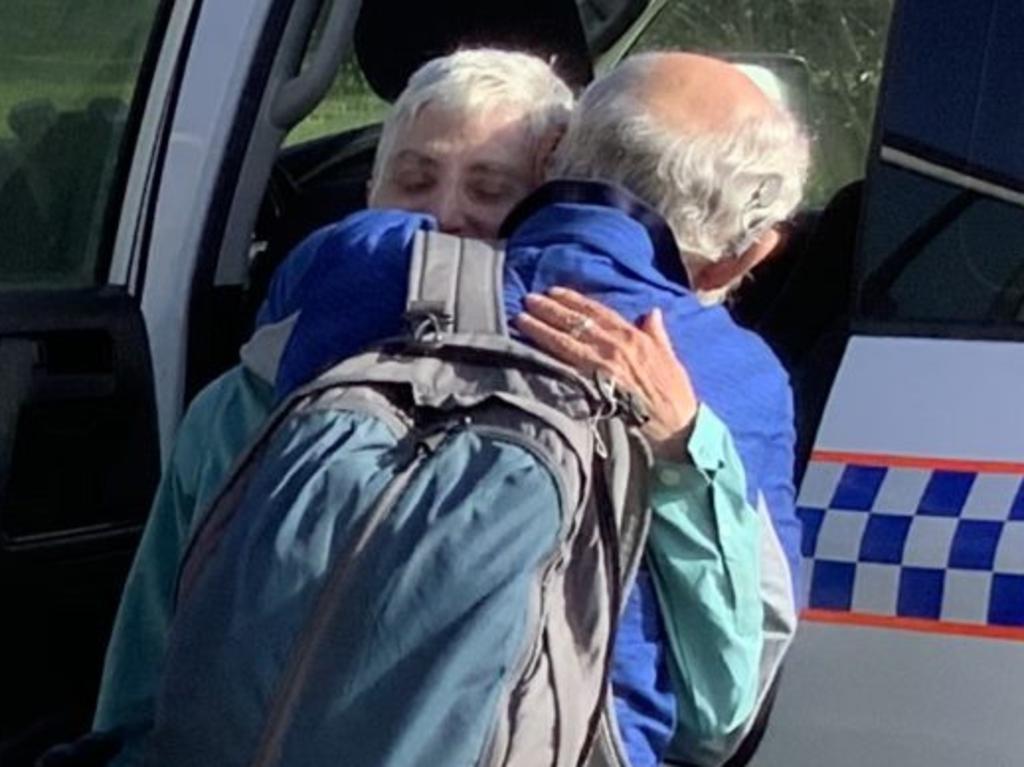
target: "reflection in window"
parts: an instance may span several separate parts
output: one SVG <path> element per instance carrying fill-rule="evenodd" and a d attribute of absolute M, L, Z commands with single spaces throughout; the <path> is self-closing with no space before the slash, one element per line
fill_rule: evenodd
<path fill-rule="evenodd" d="M 809 64 L 811 84 L 811 132 L 815 140 L 816 152 L 808 198 L 813 203 L 825 203 L 839 187 L 864 176 L 865 160 L 871 136 L 875 103 L 880 81 L 892 0 L 809 0 L 800 3 L 757 0 L 721 0 L 712 4 L 701 0 L 673 0 L 639 39 L 634 51 L 676 49 L 712 53 L 784 53 L 804 57 Z"/>
<path fill-rule="evenodd" d="M 879 168 L 873 183 L 863 244 L 865 277 L 861 290 L 860 307 L 863 314 L 871 319 L 992 325 L 1024 323 L 1024 208 L 899 168 L 884 165 Z"/>
<path fill-rule="evenodd" d="M 84 286 L 102 281 L 99 249 L 111 186 L 139 70 L 158 4 L 158 0 L 112 0 L 105 2 L 74 0 L 4 0 L 0 5 L 0 168 L 0 288 Z"/>
<path fill-rule="evenodd" d="M 863 263 L 859 308 L 870 319 L 945 323 L 953 333 L 959 324 L 985 329 L 1024 323 L 1024 119 L 1024 6 L 1017 0 L 976 0 L 968 4 L 952 0 L 904 0 L 888 64 L 890 75 L 882 110 L 880 150 L 872 165 L 867 186 L 869 196 L 863 228 Z"/>
<path fill-rule="evenodd" d="M 350 55 L 343 64 L 330 90 L 314 111 L 291 130 L 285 142 L 288 146 L 326 136 L 333 135 L 381 121 L 390 105 L 374 93 L 365 79 L 354 56 Z"/>

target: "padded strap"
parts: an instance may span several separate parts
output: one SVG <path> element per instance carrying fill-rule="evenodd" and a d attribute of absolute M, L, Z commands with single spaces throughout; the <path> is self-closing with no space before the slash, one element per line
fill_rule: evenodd
<path fill-rule="evenodd" d="M 614 721 L 614 706 L 610 693 L 600 718 L 590 752 L 586 756 L 583 763 L 583 767 L 629 767 L 629 762 L 617 732 L 617 726 Z"/>
<path fill-rule="evenodd" d="M 425 327 L 436 332 L 481 333 L 505 335 L 507 331 L 501 290 L 504 250 L 484 241 L 458 237 L 434 231 L 420 231 L 415 234 L 409 277 L 409 291 L 406 312 L 415 329 Z"/>
<path fill-rule="evenodd" d="M 625 609 L 626 596 L 631 590 L 644 552 L 651 519 L 649 503 L 649 476 L 653 462 L 649 446 L 641 435 L 638 427 L 625 424 L 622 419 L 608 419 L 599 423 L 599 433 L 608 454 L 603 463 L 606 490 L 617 516 L 619 543 L 620 587 L 623 602 L 620 611 Z"/>

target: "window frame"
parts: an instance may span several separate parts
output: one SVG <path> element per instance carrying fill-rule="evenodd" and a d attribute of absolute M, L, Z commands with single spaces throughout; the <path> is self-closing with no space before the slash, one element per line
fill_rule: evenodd
<path fill-rule="evenodd" d="M 100 232 L 95 276 L 98 284 L 106 284 L 109 278 L 130 174 L 161 53 L 176 0 L 160 0 L 155 15 L 136 80 L 128 115 L 122 135 Z"/>

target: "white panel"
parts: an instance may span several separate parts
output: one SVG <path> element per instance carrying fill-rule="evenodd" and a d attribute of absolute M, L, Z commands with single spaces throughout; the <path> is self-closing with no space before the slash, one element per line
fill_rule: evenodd
<path fill-rule="evenodd" d="M 862 538 L 869 515 L 863 512 L 851 512 L 839 511 L 825 514 L 820 529 L 814 554 L 816 560 L 828 560 L 844 562 L 857 562 Z"/>
<path fill-rule="evenodd" d="M 752 767 L 1021 767 L 1024 763 L 1024 641 L 959 637 L 852 626 L 831 626 L 804 622 L 785 665 L 780 693 L 765 740 Z M 1024 343 L 894 338 L 855 338 L 849 343 L 814 446 L 816 450 L 954 460 L 1024 463 Z M 951 623 L 986 623 L 993 573 L 947 568 L 958 519 L 915 515 L 931 470 L 892 467 L 880 488 L 871 512 L 913 516 L 900 566 L 859 563 L 854 584 L 853 611 L 892 615 L 901 566 L 945 569 L 942 619 Z M 1022 477 L 981 471 L 962 509 L 963 518 L 1006 521 Z M 817 555 L 846 561 L 855 559 L 866 514 L 827 512 L 820 533 Z M 1007 521 L 996 552 L 994 572 L 1024 574 L 1024 522 Z M 804 495 L 819 500 L 842 465 L 816 470 Z"/>
<path fill-rule="evenodd" d="M 1024 521 L 1011 521 L 1005 525 L 997 547 L 993 570 L 998 573 L 1024 575 Z"/>
<path fill-rule="evenodd" d="M 884 478 L 872 508 L 873 513 L 909 516 L 914 514 L 924 494 L 925 488 L 932 474 L 930 470 L 908 469 L 889 469 Z"/>
<path fill-rule="evenodd" d="M 947 567 L 954 537 L 958 522 L 956 518 L 917 516 L 911 522 L 901 562 L 904 566 L 944 569 Z"/>
<path fill-rule="evenodd" d="M 892 616 L 896 614 L 898 587 L 900 568 L 889 564 L 861 563 L 857 566 L 851 607 L 853 611 Z"/>
<path fill-rule="evenodd" d="M 799 491 L 798 505 L 807 507 L 824 509 L 829 506 L 844 470 L 845 466 L 837 463 L 811 463 L 807 468 Z"/>
<path fill-rule="evenodd" d="M 964 623 L 974 623 L 983 624 L 987 622 L 988 608 L 992 582 L 992 574 L 988 572 L 978 572 L 959 570 L 948 570 L 945 576 L 941 618 L 945 621 Z"/>
<path fill-rule="evenodd" d="M 962 518 L 1001 521 L 1006 520 L 1022 480 L 1020 475 L 990 474 L 980 474 L 975 479 L 961 514 Z"/>
<path fill-rule="evenodd" d="M 850 341 L 819 430 L 816 449 L 979 460 L 1024 461 L 1024 343 L 900 338 L 854 338 Z"/>
<path fill-rule="evenodd" d="M 201 229 L 215 184 L 235 108 L 242 91 L 250 61 L 259 40 L 270 0 L 249 0 L 239 3 L 223 0 L 202 4 L 166 151 L 165 168 L 174 169 L 161 177 L 145 284 L 143 288 L 142 309 L 150 341 L 162 452 L 166 456 L 183 407 L 188 304 Z"/>
<path fill-rule="evenodd" d="M 140 220 L 144 214 L 143 204 L 146 187 L 150 180 L 158 136 L 166 105 L 170 95 L 170 84 L 185 36 L 188 19 L 193 11 L 195 0 L 179 0 L 173 6 L 148 94 L 146 106 L 140 126 L 124 196 L 109 276 L 110 284 L 125 285 L 129 282 L 129 272 L 138 256 L 136 242 Z"/>
<path fill-rule="evenodd" d="M 1024 750 L 1024 642 L 939 636 L 898 631 L 806 623 L 801 627 L 782 675 L 780 693 L 763 745 L 751 763 L 752 767 L 997 767 L 1021 767 Z"/>

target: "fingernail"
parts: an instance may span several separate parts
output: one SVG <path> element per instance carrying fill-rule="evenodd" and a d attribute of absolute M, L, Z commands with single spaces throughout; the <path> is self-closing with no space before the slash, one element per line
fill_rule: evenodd
<path fill-rule="evenodd" d="M 530 304 L 535 303 L 543 299 L 542 295 L 534 293 L 528 293 L 525 298 L 525 303 Z"/>
<path fill-rule="evenodd" d="M 555 296 L 563 296 L 568 295 L 571 291 L 565 288 L 556 286 L 548 289 L 548 293 Z"/>

